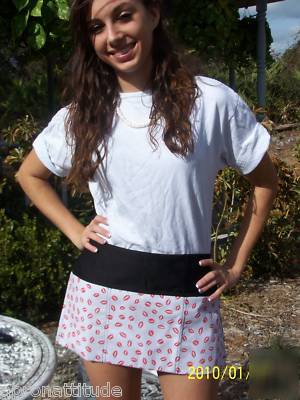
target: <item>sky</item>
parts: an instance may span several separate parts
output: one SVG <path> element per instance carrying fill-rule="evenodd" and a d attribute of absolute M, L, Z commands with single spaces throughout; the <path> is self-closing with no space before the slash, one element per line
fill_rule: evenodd
<path fill-rule="evenodd" d="M 276 54 L 280 54 L 294 43 L 295 43 L 298 31 L 298 39 L 300 39 L 300 0 L 286 0 L 268 4 L 267 13 L 267 19 L 272 33 L 273 41 L 271 48 Z M 241 17 L 244 15 L 256 15 L 256 7 L 254 6 L 247 9 L 239 9 Z"/>

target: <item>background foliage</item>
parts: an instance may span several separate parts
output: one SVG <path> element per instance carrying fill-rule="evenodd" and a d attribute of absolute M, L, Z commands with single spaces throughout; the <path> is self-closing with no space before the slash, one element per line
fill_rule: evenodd
<path fill-rule="evenodd" d="M 172 8 L 170 26 L 172 32 L 176 37 L 176 41 L 182 41 L 189 49 L 189 51 L 201 56 L 206 62 L 213 61 L 223 62 L 227 68 L 231 67 L 238 68 L 249 65 L 250 62 L 256 59 L 257 29 L 257 21 L 255 17 L 245 17 L 240 20 L 236 0 L 189 0 L 188 7 L 186 7 L 186 1 L 182 0 L 174 0 Z M 266 35 L 267 63 L 268 65 L 273 61 L 270 51 L 270 47 L 273 40 L 268 23 L 266 21 Z"/>
<path fill-rule="evenodd" d="M 279 190 L 262 234 L 254 248 L 247 263 L 246 275 L 253 278 L 263 277 L 267 279 L 272 276 L 276 276 L 282 279 L 289 276 L 295 276 L 299 272 L 299 261 L 297 257 L 300 240 L 300 204 L 299 200 L 300 188 L 300 178 L 295 169 L 276 157 L 272 157 L 279 176 Z M 250 192 L 250 184 L 232 168 L 227 168 L 218 175 L 215 187 L 214 200 L 213 249 L 214 258 L 220 262 L 224 262 L 238 233 L 239 228 Z M 217 241 L 216 236 L 220 233 L 227 236 L 226 240 Z"/>
<path fill-rule="evenodd" d="M 0 247 L 1 251 L 0 266 L 0 280 L 1 308 L 0 313 L 35 323 L 45 320 L 57 318 L 58 304 L 62 299 L 62 295 L 65 290 L 66 281 L 72 261 L 75 255 L 74 246 L 67 242 L 59 230 L 49 226 L 29 210 L 23 212 L 22 217 L 17 220 L 8 217 L 4 209 L 0 209 Z"/>

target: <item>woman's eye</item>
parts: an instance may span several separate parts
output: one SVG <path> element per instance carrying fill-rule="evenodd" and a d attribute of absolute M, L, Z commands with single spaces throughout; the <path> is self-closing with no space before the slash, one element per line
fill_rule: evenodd
<path fill-rule="evenodd" d="M 92 25 L 88 28 L 90 35 L 97 34 L 103 31 L 104 27 L 104 25 L 96 24 Z M 128 12 L 124 12 L 120 14 L 118 18 L 119 20 L 126 21 L 130 20 L 132 16 L 132 13 Z"/>
<path fill-rule="evenodd" d="M 131 13 L 127 12 L 125 13 L 120 14 L 119 19 L 123 20 L 127 20 L 131 18 Z"/>
<path fill-rule="evenodd" d="M 95 34 L 101 32 L 103 28 L 103 26 L 99 25 L 98 25 L 94 24 L 96 25 L 90 26 L 89 31 L 90 34 Z"/>

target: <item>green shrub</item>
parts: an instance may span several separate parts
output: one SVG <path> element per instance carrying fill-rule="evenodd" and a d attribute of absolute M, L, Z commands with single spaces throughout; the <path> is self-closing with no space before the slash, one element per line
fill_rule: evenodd
<path fill-rule="evenodd" d="M 279 189 L 263 231 L 249 258 L 245 271 L 253 278 L 275 276 L 283 278 L 299 273 L 297 255 L 300 242 L 300 204 L 299 200 L 300 184 L 300 178 L 292 167 L 274 157 L 274 163 L 277 169 L 279 178 Z M 233 169 L 227 168 L 218 175 L 215 188 L 213 233 L 212 237 L 214 242 L 215 258 L 219 262 L 224 262 L 238 233 L 239 227 L 250 191 L 250 184 Z M 227 234 L 228 238 L 219 244 L 216 238 L 220 234 Z"/>
<path fill-rule="evenodd" d="M 18 69 L 10 69 L 0 77 L 0 128 L 4 128 L 11 122 L 27 114 L 29 109 L 33 113 L 36 118 L 41 119 L 48 113 L 47 102 L 47 79 L 46 66 L 44 62 L 40 60 L 39 61 L 30 63 L 26 66 L 20 65 Z"/>
<path fill-rule="evenodd" d="M 300 91 L 300 74 L 299 67 L 294 65 L 290 65 L 289 60 L 285 57 L 281 57 L 266 69 L 266 104 L 267 116 L 276 124 L 292 123 L 300 120 L 300 104 L 299 97 Z M 238 92 L 246 101 L 252 109 L 257 108 L 257 97 L 255 89 L 257 82 L 257 75 L 256 66 L 253 62 L 253 66 L 241 68 L 237 71 Z"/>
<path fill-rule="evenodd" d="M 31 212 L 23 213 L 21 221 L 13 220 L 6 215 L 5 210 L 0 209 L 0 285 L 1 307 L 0 313 L 24 320 L 30 323 L 35 323 L 51 319 L 58 319 L 61 305 L 66 287 L 67 279 L 73 260 L 80 251 L 55 227 L 49 227 Z"/>
<path fill-rule="evenodd" d="M 266 273 L 280 276 L 282 278 L 299 273 L 299 260 L 297 257 L 300 241 L 300 204 L 299 200 L 300 178 L 292 167 L 282 161 L 276 158 L 275 163 L 277 167 L 279 178 L 279 184 L 280 190 L 275 200 L 273 209 L 271 210 L 270 217 L 258 245 L 253 254 L 251 260 L 254 271 L 254 276 L 258 276 L 262 273 Z"/>

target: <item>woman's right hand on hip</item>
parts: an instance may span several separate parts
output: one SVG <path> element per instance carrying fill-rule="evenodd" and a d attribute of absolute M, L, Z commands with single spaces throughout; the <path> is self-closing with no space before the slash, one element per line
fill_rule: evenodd
<path fill-rule="evenodd" d="M 102 224 L 108 226 L 107 218 L 101 215 L 96 215 L 87 226 L 86 226 L 81 235 L 81 243 L 83 247 L 93 252 L 97 252 L 98 251 L 97 247 L 93 246 L 90 242 L 91 239 L 101 244 L 106 244 L 106 238 L 111 238 L 110 232 L 101 225 Z"/>

